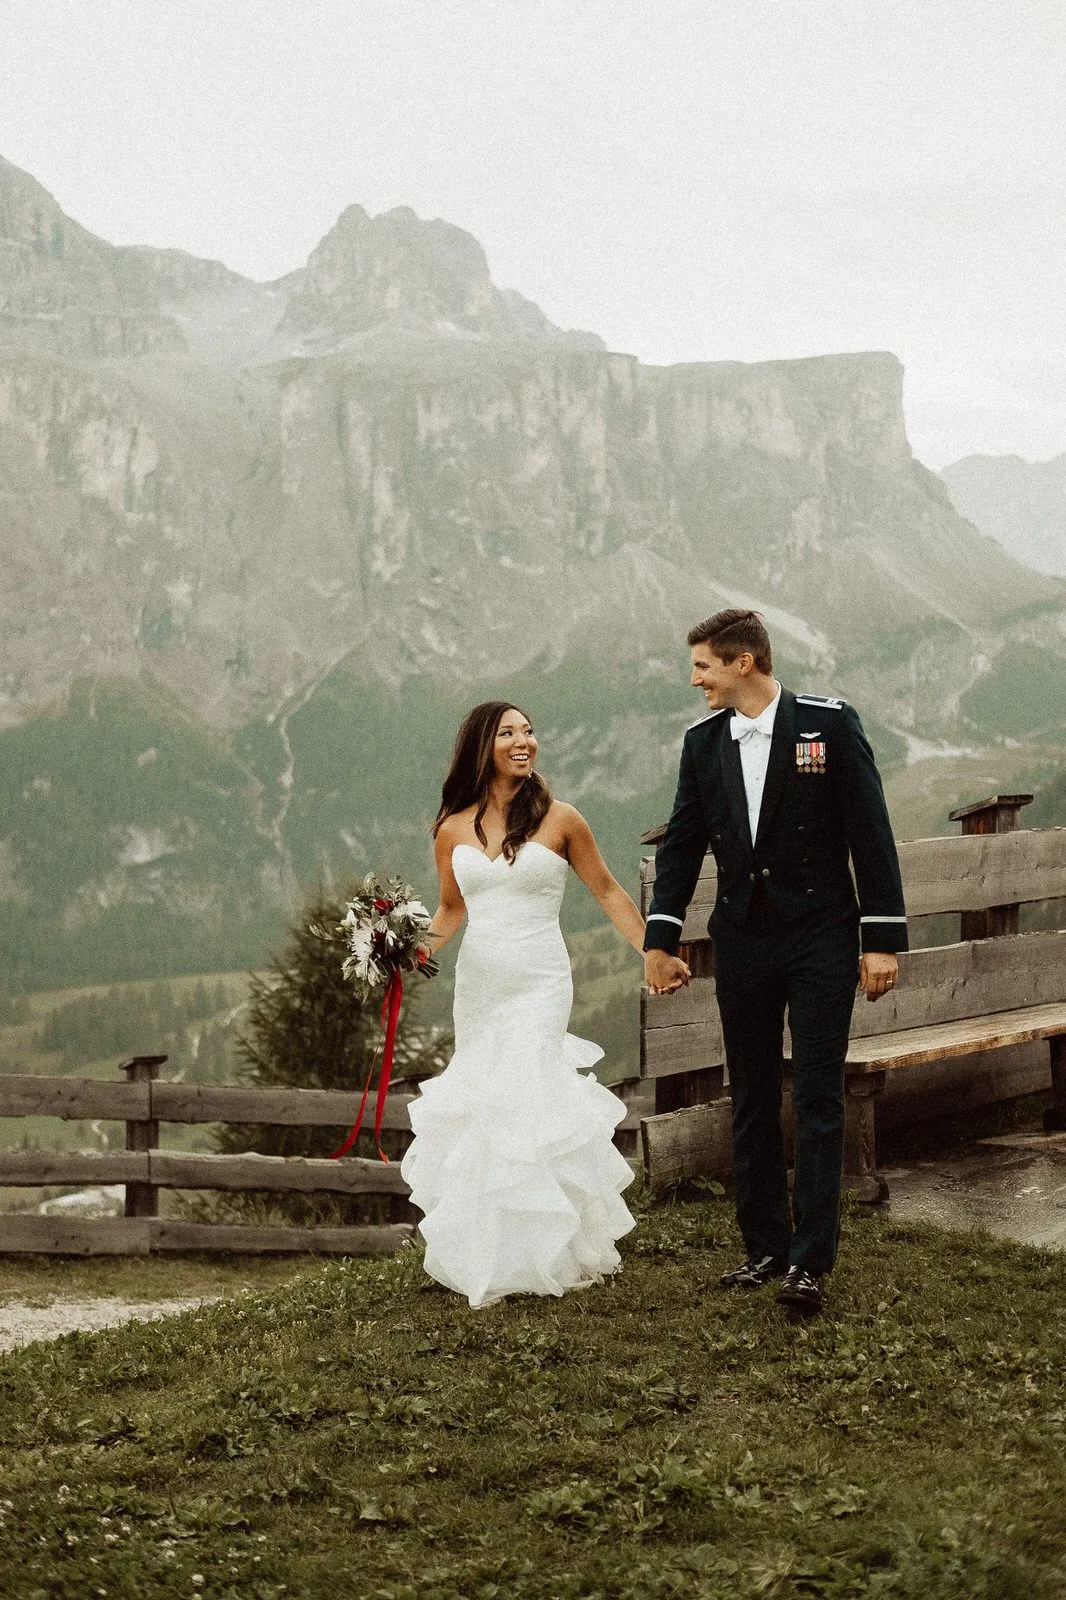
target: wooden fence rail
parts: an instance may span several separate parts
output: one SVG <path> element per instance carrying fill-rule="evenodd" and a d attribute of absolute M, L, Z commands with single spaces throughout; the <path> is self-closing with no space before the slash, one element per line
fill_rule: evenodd
<path fill-rule="evenodd" d="M 166 1056 L 142 1056 L 122 1064 L 126 1082 L 20 1075 L 0 1076 L 0 1117 L 54 1116 L 64 1120 L 124 1121 L 126 1149 L 100 1152 L 22 1150 L 0 1151 L 0 1187 L 126 1186 L 125 1217 L 100 1220 L 0 1213 L 0 1253 L 25 1251 L 70 1254 L 138 1254 L 187 1249 L 261 1253 L 299 1251 L 353 1255 L 392 1251 L 413 1234 L 413 1214 L 398 1162 L 352 1156 L 342 1159 L 271 1156 L 254 1152 L 215 1154 L 177 1152 L 158 1149 L 159 1123 L 201 1124 L 205 1123 L 342 1128 L 350 1124 L 357 1098 L 352 1092 L 169 1082 L 157 1078 Z M 389 1224 L 307 1228 L 185 1222 L 159 1217 L 159 1192 L 166 1189 L 385 1197 L 392 1220 Z M 402 1090 L 389 1096 L 382 1123 L 400 1150 L 410 1137 L 409 1107 L 416 1096 Z M 635 1153 L 642 1106 L 635 1101 L 615 1137 L 625 1153 Z M 641 1089 L 638 1080 L 610 1086 L 627 1103 Z"/>

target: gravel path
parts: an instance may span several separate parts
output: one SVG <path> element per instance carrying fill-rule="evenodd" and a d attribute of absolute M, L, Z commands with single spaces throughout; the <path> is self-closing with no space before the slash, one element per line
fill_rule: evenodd
<path fill-rule="evenodd" d="M 73 1331 L 93 1331 L 116 1326 L 131 1320 L 150 1321 L 216 1302 L 220 1295 L 151 1302 L 128 1302 L 118 1298 L 98 1298 L 79 1301 L 57 1301 L 45 1306 L 32 1305 L 19 1299 L 0 1305 L 0 1351 L 18 1348 L 33 1342 L 51 1340 Z"/>

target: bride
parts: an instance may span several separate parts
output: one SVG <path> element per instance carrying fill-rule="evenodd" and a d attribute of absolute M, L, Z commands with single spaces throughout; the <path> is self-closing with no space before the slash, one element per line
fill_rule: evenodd
<path fill-rule="evenodd" d="M 425 1269 L 435 1279 L 482 1307 L 513 1293 L 554 1294 L 598 1280 L 621 1265 L 614 1241 L 635 1225 L 621 1195 L 633 1173 L 612 1142 L 613 1130 L 626 1113 L 619 1099 L 580 1068 L 590 1068 L 604 1054 L 596 1045 L 566 1033 L 574 988 L 558 917 L 569 866 L 585 883 L 622 936 L 640 953 L 645 929 L 637 906 L 607 870 L 586 820 L 572 806 L 556 801 L 534 768 L 539 747 L 527 715 L 504 700 L 476 705 L 459 730 L 434 829 L 441 898 L 428 935 L 434 955 L 459 930 L 465 911 L 469 921 L 456 965 L 454 1003 L 455 1054 L 442 1076 L 425 1081 L 409 1112 L 415 1137 L 401 1164 L 414 1204 L 424 1213 Z"/>

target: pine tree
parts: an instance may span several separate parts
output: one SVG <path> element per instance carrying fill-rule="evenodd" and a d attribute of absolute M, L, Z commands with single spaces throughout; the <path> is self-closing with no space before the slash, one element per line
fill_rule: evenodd
<path fill-rule="evenodd" d="M 271 960 L 264 975 L 254 975 L 234 1051 L 238 1060 L 237 1081 L 247 1085 L 351 1090 L 352 1121 L 371 1068 L 376 1086 L 383 1035 L 379 1003 L 364 1004 L 341 970 L 347 948 L 336 928 L 343 914 L 343 899 L 319 890 L 311 898 L 290 928 L 286 948 Z M 266 1154 L 326 1156 L 340 1145 L 349 1127 L 313 1128 L 227 1124 L 216 1133 L 215 1146 L 221 1152 L 256 1151 Z M 421 1078 L 435 1074 L 444 1065 L 451 1041 L 419 1030 L 413 1021 L 419 978 L 413 975 L 406 986 L 395 1049 L 394 1078 Z M 270 1209 L 298 1222 L 363 1220 L 368 1201 L 343 1197 L 295 1195 L 272 1199 Z M 371 1155 L 375 1151 L 372 1134 L 361 1137 L 357 1154 Z M 375 1088 L 372 1092 L 366 1122 L 372 1130 Z M 237 1200 L 242 1215 L 263 1205 L 248 1206 Z"/>

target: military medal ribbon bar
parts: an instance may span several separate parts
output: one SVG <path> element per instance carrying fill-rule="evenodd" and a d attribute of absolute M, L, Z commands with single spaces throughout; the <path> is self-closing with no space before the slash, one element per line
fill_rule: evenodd
<path fill-rule="evenodd" d="M 796 765 L 798 771 L 806 773 L 824 773 L 826 769 L 826 744 L 824 740 L 799 740 L 796 745 Z"/>

